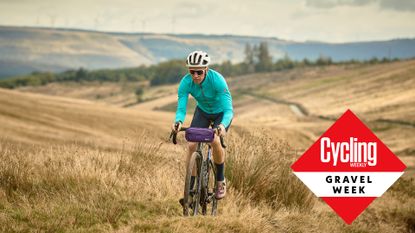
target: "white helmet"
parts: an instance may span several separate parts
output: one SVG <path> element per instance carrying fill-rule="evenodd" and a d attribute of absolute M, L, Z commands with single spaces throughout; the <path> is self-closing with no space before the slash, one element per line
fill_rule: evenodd
<path fill-rule="evenodd" d="M 186 66 L 189 67 L 207 67 L 210 63 L 210 58 L 206 52 L 202 51 L 192 51 L 188 56 L 186 60 Z"/>

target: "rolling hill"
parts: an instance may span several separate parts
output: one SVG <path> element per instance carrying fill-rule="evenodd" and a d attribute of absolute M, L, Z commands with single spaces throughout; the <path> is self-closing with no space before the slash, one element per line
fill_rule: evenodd
<path fill-rule="evenodd" d="M 305 149 L 323 133 L 336 119 L 348 109 L 350 109 L 369 126 L 380 139 L 398 155 L 402 155 L 404 160 L 413 167 L 408 173 L 413 175 L 415 135 L 415 117 L 414 113 L 415 99 L 415 60 L 378 65 L 350 66 L 334 66 L 323 68 L 296 69 L 291 71 L 249 76 L 232 79 L 231 83 L 236 93 L 240 93 L 251 101 L 250 106 L 240 105 L 247 110 L 248 115 L 240 116 L 254 126 L 265 126 L 277 132 L 291 132 L 283 138 L 292 138 L 291 143 Z M 260 109 L 257 101 L 269 103 Z M 305 114 L 297 114 L 295 109 L 301 109 Z M 270 110 L 270 105 L 279 107 L 274 110 Z M 250 107 L 255 107 L 255 111 L 249 111 Z M 292 132 L 300 133 L 294 136 Z"/>
<path fill-rule="evenodd" d="M 363 119 L 376 134 L 383 141 L 397 154 L 404 156 L 409 164 L 413 164 L 415 137 L 414 133 L 415 121 L 414 109 L 415 103 L 415 83 L 414 74 L 415 60 L 409 60 L 382 64 L 333 65 L 326 67 L 310 67 L 270 73 L 256 74 L 227 78 L 234 97 L 235 113 L 237 117 L 233 122 L 263 129 L 271 129 L 275 136 L 284 139 L 299 151 L 304 151 L 314 141 L 346 110 L 350 109 Z M 144 92 L 145 102 L 135 104 L 134 88 L 137 84 L 132 83 L 119 85 L 115 83 L 52 83 L 45 86 L 29 87 L 21 87 L 21 91 L 30 92 L 81 99 L 114 105 L 120 107 L 128 106 L 139 111 L 174 111 L 176 106 L 176 92 L 177 84 L 146 88 Z M 193 113 L 189 108 L 189 114 Z"/>
<path fill-rule="evenodd" d="M 160 110 L 163 106 L 175 104 L 175 84 L 146 90 L 148 101 L 126 108 L 113 101 L 115 97 L 127 102 L 132 97 L 122 88 L 105 84 L 53 83 L 46 86 L 13 90 L 0 89 L 0 231 L 7 232 L 25 231 L 74 232 L 279 232 L 410 232 L 414 229 L 415 183 L 413 107 L 415 83 L 413 66 L 414 60 L 386 64 L 297 68 L 293 70 L 228 78 L 234 99 L 235 117 L 228 138 L 227 161 L 228 195 L 219 205 L 219 217 L 182 217 L 178 199 L 182 193 L 185 146 L 183 137 L 179 139 L 180 145 L 173 146 L 167 139 L 174 113 Z M 381 197 L 376 199 L 352 225 L 345 225 L 331 209 L 308 191 L 291 172 L 289 167 L 314 140 L 334 122 L 347 108 L 352 109 L 408 166 L 407 172 Z M 104 98 L 96 99 L 97 90 Z"/>
<path fill-rule="evenodd" d="M 228 60 L 239 63 L 244 57 L 244 51 L 246 44 L 257 45 L 261 42 L 267 42 L 270 52 L 274 59 L 278 59 L 287 55 L 293 59 L 300 60 L 305 58 L 313 60 L 321 56 L 329 56 L 335 61 L 348 60 L 352 59 L 365 60 L 375 57 L 380 58 L 410 58 L 415 56 L 415 39 L 401 39 L 385 41 L 362 42 L 337 44 L 320 42 L 298 42 L 272 38 L 223 35 L 193 35 L 136 33 L 132 34 L 122 33 L 113 33 L 66 29 L 42 28 L 10 27 L 0 26 L 0 78 L 29 73 L 33 71 L 51 71 L 56 72 L 83 67 L 89 69 L 132 67 L 143 65 L 155 64 L 163 61 L 185 57 L 191 50 L 202 49 L 208 51 L 215 62 L 222 62 Z"/>

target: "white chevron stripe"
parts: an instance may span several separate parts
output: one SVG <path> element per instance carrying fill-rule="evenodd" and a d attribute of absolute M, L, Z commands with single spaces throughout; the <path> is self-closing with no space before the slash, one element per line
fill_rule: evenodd
<path fill-rule="evenodd" d="M 402 172 L 293 172 L 317 197 L 379 197 L 404 173 Z M 338 192 L 333 191 L 335 186 L 335 188 Z M 335 183 L 337 178 L 339 182 Z"/>

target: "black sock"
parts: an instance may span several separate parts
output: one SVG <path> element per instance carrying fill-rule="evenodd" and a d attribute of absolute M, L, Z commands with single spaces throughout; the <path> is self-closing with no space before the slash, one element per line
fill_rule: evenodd
<path fill-rule="evenodd" d="M 190 189 L 193 189 L 194 184 L 195 180 L 195 176 L 191 176 L 190 185 Z"/>
<path fill-rule="evenodd" d="M 224 163 L 220 164 L 216 164 L 215 162 L 216 170 L 216 181 L 224 181 Z"/>

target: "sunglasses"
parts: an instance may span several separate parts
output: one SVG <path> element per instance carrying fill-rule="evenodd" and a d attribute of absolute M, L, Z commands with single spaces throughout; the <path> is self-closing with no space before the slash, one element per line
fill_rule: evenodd
<path fill-rule="evenodd" d="M 193 75 L 195 74 L 202 75 L 204 72 L 204 70 L 189 70 L 189 73 Z"/>

